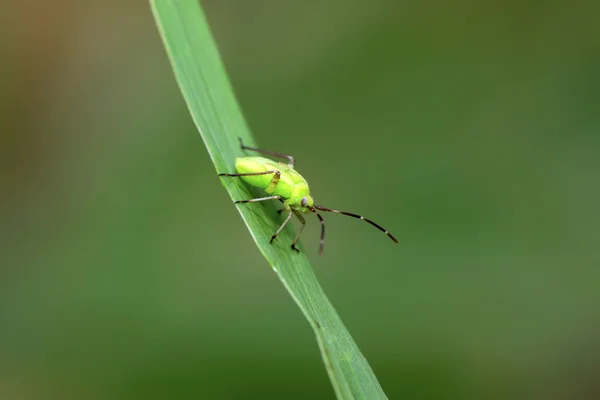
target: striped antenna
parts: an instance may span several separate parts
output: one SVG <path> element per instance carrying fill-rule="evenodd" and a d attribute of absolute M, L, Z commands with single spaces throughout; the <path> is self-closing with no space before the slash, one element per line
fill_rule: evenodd
<path fill-rule="evenodd" d="M 320 256 L 323 252 L 325 239 L 325 222 L 322 216 L 315 210 L 316 206 L 312 208 L 311 209 L 310 207 L 311 211 L 315 213 L 319 219 L 321 224 L 321 233 L 319 249 L 319 254 Z"/>
<path fill-rule="evenodd" d="M 371 220 L 364 217 L 360 215 L 328 208 L 322 206 L 314 205 L 314 209 L 329 212 L 341 214 L 353 217 L 359 219 L 363 220 L 368 223 L 372 225 L 378 229 L 383 232 L 392 240 L 396 243 L 398 243 L 398 240 L 384 228 Z"/>

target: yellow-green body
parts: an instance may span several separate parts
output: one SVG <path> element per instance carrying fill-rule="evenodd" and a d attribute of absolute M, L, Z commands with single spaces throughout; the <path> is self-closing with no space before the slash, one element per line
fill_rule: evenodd
<path fill-rule="evenodd" d="M 290 165 L 278 162 L 262 157 L 241 157 L 236 159 L 235 166 L 237 173 L 244 174 L 271 171 L 279 171 L 279 176 L 275 173 L 271 174 L 248 176 L 240 176 L 244 181 L 253 186 L 264 189 L 267 194 L 280 196 L 284 203 L 285 208 L 289 210 L 292 209 L 304 213 L 311 213 L 309 207 L 313 206 L 314 202 L 311 196 L 307 181 Z"/>

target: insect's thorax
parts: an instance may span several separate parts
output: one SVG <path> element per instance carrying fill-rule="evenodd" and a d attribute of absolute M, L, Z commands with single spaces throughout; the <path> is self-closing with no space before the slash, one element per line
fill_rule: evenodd
<path fill-rule="evenodd" d="M 309 212 L 302 209 L 307 207 L 301 207 L 302 199 L 306 197 L 308 206 L 312 206 L 313 202 L 308 184 L 301 174 L 287 164 L 279 163 L 263 157 L 242 157 L 236 159 L 236 169 L 238 173 L 251 173 L 271 171 L 279 171 L 280 175 L 279 180 L 273 188 L 272 182 L 274 174 L 247 176 L 241 177 L 244 181 L 253 186 L 265 189 L 269 194 L 281 196 L 283 200 L 286 200 L 286 205 L 299 211 L 304 212 Z"/>

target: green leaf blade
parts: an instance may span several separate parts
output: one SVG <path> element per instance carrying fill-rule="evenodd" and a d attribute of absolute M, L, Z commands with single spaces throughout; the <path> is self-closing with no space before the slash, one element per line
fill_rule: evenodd
<path fill-rule="evenodd" d="M 218 172 L 233 172 L 233 164 L 236 157 L 245 156 L 239 147 L 238 137 L 242 138 L 247 145 L 255 145 L 238 105 L 206 20 L 196 0 L 151 0 L 151 6 L 179 85 L 192 116 Z M 315 333 L 324 362 L 335 392 L 339 399 L 387 399 L 372 370 L 320 286 L 304 252 L 297 254 L 288 247 L 294 237 L 294 231 L 286 228 L 272 245 L 268 241 L 281 222 L 275 218 L 276 204 L 259 203 L 252 206 L 240 206 L 238 209 L 260 251 L 267 260 L 305 316 Z M 232 199 L 246 199 L 255 197 L 241 180 L 222 178 L 222 182 Z"/>

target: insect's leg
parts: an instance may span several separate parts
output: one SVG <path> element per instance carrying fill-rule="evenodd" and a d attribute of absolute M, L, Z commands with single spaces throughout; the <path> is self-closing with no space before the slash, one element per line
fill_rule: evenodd
<path fill-rule="evenodd" d="M 274 193 L 277 186 L 280 180 L 281 175 L 281 171 L 276 171 L 271 181 L 265 190 L 266 194 L 270 194 Z"/>
<path fill-rule="evenodd" d="M 281 207 L 283 208 L 277 210 L 277 214 L 279 214 L 279 215 L 284 211 L 288 209 L 288 208 L 284 206 L 285 207 Z M 279 200 L 283 203 L 284 203 L 284 200 L 282 199 Z"/>
<path fill-rule="evenodd" d="M 290 220 L 292 215 L 292 212 L 290 212 L 282 224 L 272 236 L 270 240 L 270 243 L 274 242 L 273 241 L 283 229 L 287 224 Z"/>
<path fill-rule="evenodd" d="M 288 165 L 293 168 L 295 163 L 295 160 L 293 156 L 286 155 L 257 148 L 255 148 L 249 147 L 244 145 L 242 140 L 240 137 L 239 139 L 242 150 L 248 150 L 255 151 L 260 153 L 274 156 L 288 159 Z"/>
<path fill-rule="evenodd" d="M 300 229 L 299 230 L 295 238 L 291 244 L 292 251 L 293 250 L 294 250 L 299 253 L 299 249 L 295 246 L 298 241 L 302 232 L 304 229 L 306 222 L 304 218 L 299 212 L 292 210 L 301 223 Z"/>
<path fill-rule="evenodd" d="M 252 176 L 256 176 L 272 174 L 274 175 L 271 181 L 265 190 L 266 194 L 273 194 L 280 180 L 281 172 L 277 170 L 270 170 L 268 171 L 257 172 L 251 173 L 237 173 L 233 174 L 223 173 L 218 174 L 218 176 L 227 177 L 237 177 Z"/>
<path fill-rule="evenodd" d="M 353 217 L 359 219 L 363 220 L 368 223 L 372 225 L 378 229 L 383 232 L 392 240 L 396 243 L 398 243 L 398 240 L 384 228 L 373 221 L 362 216 L 357 214 L 346 212 L 315 205 L 314 208 L 323 211 L 337 213 Z"/>
<path fill-rule="evenodd" d="M 280 172 L 276 170 L 271 170 L 267 171 L 250 173 L 237 173 L 233 174 L 223 173 L 219 173 L 218 176 L 231 177 L 232 177 L 255 176 L 273 174 L 280 174 Z"/>
<path fill-rule="evenodd" d="M 282 198 L 278 195 L 276 196 L 270 196 L 261 198 L 257 198 L 245 200 L 241 200 L 235 201 L 233 202 L 237 204 L 244 203 L 250 203 L 263 201 L 272 200 L 278 200 Z"/>

